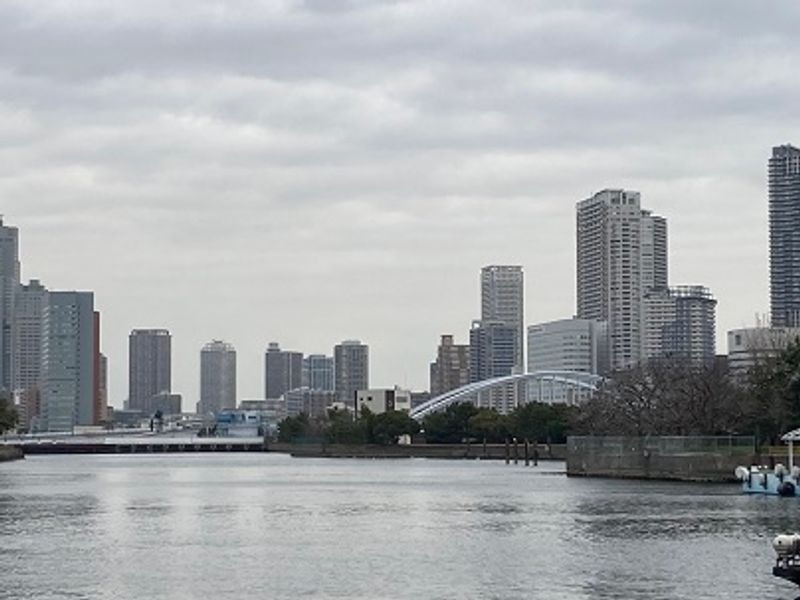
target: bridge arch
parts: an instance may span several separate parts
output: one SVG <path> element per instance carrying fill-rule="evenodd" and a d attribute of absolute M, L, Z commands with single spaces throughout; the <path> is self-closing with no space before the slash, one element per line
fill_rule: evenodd
<path fill-rule="evenodd" d="M 494 378 L 468 384 L 435 397 L 411 410 L 409 414 L 413 418 L 420 421 L 428 415 L 445 409 L 450 405 L 462 402 L 471 402 L 479 406 L 492 406 L 502 412 L 507 412 L 518 405 L 528 403 L 530 384 L 541 386 L 545 384 L 562 386 L 566 389 L 576 390 L 587 395 L 597 390 L 599 384 L 603 381 L 603 377 L 584 372 L 564 371 L 538 371 L 531 373 L 517 374 Z M 492 401 L 492 397 L 499 398 L 497 402 Z M 481 401 L 488 396 L 489 402 Z"/>

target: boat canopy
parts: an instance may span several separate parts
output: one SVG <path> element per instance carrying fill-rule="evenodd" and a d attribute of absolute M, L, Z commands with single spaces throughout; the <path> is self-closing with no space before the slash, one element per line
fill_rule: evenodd
<path fill-rule="evenodd" d="M 795 442 L 800 441 L 800 428 L 793 430 L 788 432 L 781 437 L 782 442 Z"/>

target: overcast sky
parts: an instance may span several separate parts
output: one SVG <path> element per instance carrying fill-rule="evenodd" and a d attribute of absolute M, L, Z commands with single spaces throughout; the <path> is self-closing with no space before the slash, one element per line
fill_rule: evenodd
<path fill-rule="evenodd" d="M 428 366 L 442 332 L 465 342 L 471 319 L 479 315 L 479 269 L 485 264 L 522 264 L 526 273 L 526 323 L 573 316 L 575 308 L 575 203 L 606 186 L 640 190 L 644 206 L 669 219 L 671 284 L 707 284 L 718 298 L 718 352 L 725 352 L 725 330 L 750 324 L 768 308 L 766 162 L 773 145 L 794 141 L 800 124 L 797 37 L 800 3 L 723 0 L 553 2 L 483 0 L 367 1 L 346 0 L 222 1 L 3 0 L 0 4 L 0 211 L 21 230 L 23 278 L 40 278 L 51 289 L 93 289 L 103 317 L 103 347 L 110 360 L 111 402 L 120 407 L 127 394 L 127 335 L 135 327 L 166 327 L 173 333 L 173 387 L 193 410 L 199 387 L 199 349 L 214 337 L 232 342 L 238 350 L 240 399 L 263 397 L 262 355 L 268 341 L 308 353 L 331 353 L 334 343 L 355 337 L 371 345 L 371 384 L 428 388 Z"/>

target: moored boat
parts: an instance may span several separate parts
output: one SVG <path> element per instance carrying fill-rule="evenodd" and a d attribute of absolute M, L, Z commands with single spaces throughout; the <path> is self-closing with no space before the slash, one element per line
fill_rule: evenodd
<path fill-rule="evenodd" d="M 782 464 L 776 464 L 773 468 L 754 465 L 749 467 L 743 466 L 737 467 L 734 472 L 736 478 L 742 482 L 742 492 L 750 494 L 761 494 L 788 497 L 800 496 L 800 467 L 794 465 L 794 441 L 800 441 L 800 429 L 796 429 L 783 435 L 781 440 L 788 444 L 788 467 Z"/>

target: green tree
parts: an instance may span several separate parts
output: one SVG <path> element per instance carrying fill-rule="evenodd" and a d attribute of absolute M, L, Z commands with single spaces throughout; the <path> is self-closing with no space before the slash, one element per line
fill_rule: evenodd
<path fill-rule="evenodd" d="M 386 412 L 372 416 L 369 423 L 370 431 L 369 437 L 372 443 L 384 445 L 396 444 L 402 435 L 413 435 L 420 431 L 420 426 L 418 422 L 410 417 L 405 411 L 388 411 Z"/>
<path fill-rule="evenodd" d="M 574 409 L 566 404 L 549 404 L 533 402 L 522 405 L 509 414 L 509 426 L 511 434 L 519 439 L 527 439 L 533 442 L 550 443 L 564 443 L 570 426 L 570 422 L 573 416 Z"/>
<path fill-rule="evenodd" d="M 333 409 L 328 411 L 328 416 L 324 431 L 326 441 L 330 443 L 347 444 L 362 444 L 367 443 L 367 434 L 364 421 L 360 420 L 356 420 L 351 412 L 346 410 L 341 410 Z"/>
<path fill-rule="evenodd" d="M 759 359 L 749 373 L 749 384 L 748 388 L 750 400 L 747 406 L 747 420 L 754 428 L 762 441 L 777 442 L 782 434 L 800 425 L 800 339 L 796 339 L 781 352 Z"/>
<path fill-rule="evenodd" d="M 493 443 L 504 441 L 508 436 L 508 420 L 494 409 L 488 408 L 479 408 L 475 414 L 469 418 L 468 425 L 468 433 L 480 441 L 485 441 Z"/>
<path fill-rule="evenodd" d="M 312 434 L 311 423 L 309 417 L 304 412 L 296 416 L 290 416 L 281 421 L 278 426 L 278 437 L 279 441 L 288 443 L 295 441 L 300 438 L 307 437 Z"/>
<path fill-rule="evenodd" d="M 470 434 L 469 420 L 478 413 L 478 409 L 473 405 L 468 403 L 458 403 L 448 406 L 445 410 L 428 415 L 423 421 L 422 427 L 428 442 L 435 443 L 460 443 L 469 438 Z"/>
<path fill-rule="evenodd" d="M 17 422 L 17 413 L 10 399 L 7 395 L 3 394 L 0 398 L 0 433 L 14 429 Z"/>

